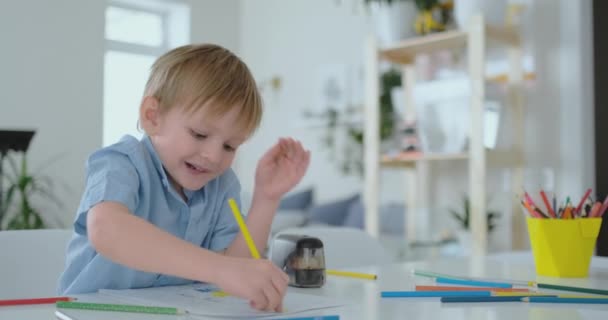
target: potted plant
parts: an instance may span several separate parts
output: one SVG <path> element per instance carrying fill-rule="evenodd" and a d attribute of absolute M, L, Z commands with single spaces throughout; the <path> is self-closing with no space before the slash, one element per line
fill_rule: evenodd
<path fill-rule="evenodd" d="M 0 230 L 7 229 L 40 229 L 45 228 L 48 221 L 44 220 L 40 211 L 33 203 L 32 198 L 39 196 L 47 199 L 49 202 L 61 207 L 61 203 L 57 197 L 53 194 L 53 184 L 50 178 L 40 175 L 30 173 L 28 169 L 26 154 L 22 152 L 20 161 L 17 159 L 16 154 L 10 154 L 5 157 L 8 161 L 8 170 L 4 170 L 0 175 L 0 179 L 6 191 L 2 194 L 2 201 L 0 201 Z"/>
<path fill-rule="evenodd" d="M 341 171 L 345 174 L 355 174 L 362 177 L 363 171 L 363 157 L 362 153 L 363 135 L 363 131 L 360 114 L 361 112 L 360 108 L 350 106 L 343 111 L 340 111 L 330 106 L 327 110 L 320 114 L 305 113 L 304 116 L 309 118 L 313 117 L 322 118 L 325 124 L 322 139 L 322 143 L 330 152 L 330 158 L 338 164 Z M 391 69 L 381 74 L 381 88 L 379 100 L 380 116 L 379 122 L 380 140 L 386 146 L 392 143 L 395 124 L 395 115 L 391 93 L 392 89 L 401 85 L 401 75 L 399 71 L 395 69 Z"/>
<path fill-rule="evenodd" d="M 460 225 L 460 229 L 456 233 L 459 242 L 463 248 L 466 253 L 471 247 L 471 241 L 470 222 L 471 218 L 470 207 L 470 200 L 468 196 L 464 194 L 462 201 L 462 208 L 459 210 L 449 209 L 449 211 L 453 217 L 457 220 Z M 496 225 L 496 220 L 501 216 L 500 212 L 492 210 L 488 210 L 486 214 L 487 220 L 487 231 L 489 235 L 495 229 Z"/>

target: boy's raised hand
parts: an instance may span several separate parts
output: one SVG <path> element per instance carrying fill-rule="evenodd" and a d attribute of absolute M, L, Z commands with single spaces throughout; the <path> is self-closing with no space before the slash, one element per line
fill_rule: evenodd
<path fill-rule="evenodd" d="M 226 259 L 218 271 L 218 280 L 216 284 L 226 293 L 249 300 L 251 307 L 260 310 L 281 312 L 283 298 L 286 292 L 289 278 L 284 272 L 270 261 L 265 259 L 256 259 L 233 257 L 226 257 Z"/>
<path fill-rule="evenodd" d="M 256 172 L 255 181 L 256 189 L 269 199 L 278 200 L 291 189 L 300 182 L 306 171 L 310 162 L 310 151 L 305 150 L 300 142 L 290 138 L 282 138 L 259 160 Z"/>

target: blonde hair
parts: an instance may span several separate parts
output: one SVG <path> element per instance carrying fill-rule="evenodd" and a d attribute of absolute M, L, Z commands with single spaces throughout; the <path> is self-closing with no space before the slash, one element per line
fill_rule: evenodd
<path fill-rule="evenodd" d="M 235 54 L 220 46 L 209 44 L 198 45 L 188 45 L 176 48 L 166 53 L 157 59 L 151 68 L 151 73 L 146 85 L 144 95 L 156 98 L 163 113 L 178 105 L 182 105 L 187 112 L 194 112 L 204 108 L 212 118 L 237 108 L 238 117 L 236 125 L 250 136 L 260 125 L 262 114 L 262 100 L 253 76 L 247 66 Z"/>

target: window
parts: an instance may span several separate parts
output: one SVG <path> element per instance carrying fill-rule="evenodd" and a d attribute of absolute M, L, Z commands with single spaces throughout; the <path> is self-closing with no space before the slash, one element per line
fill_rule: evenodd
<path fill-rule="evenodd" d="M 149 74 L 149 69 L 156 58 L 170 49 L 189 42 L 189 8 L 184 4 L 175 1 L 149 0 L 110 0 L 106 8 L 105 17 L 105 31 L 106 47 L 104 61 L 103 145 L 106 146 L 116 142 L 125 134 L 130 134 L 139 138 L 142 134 L 137 127 L 139 108 L 145 84 Z"/>

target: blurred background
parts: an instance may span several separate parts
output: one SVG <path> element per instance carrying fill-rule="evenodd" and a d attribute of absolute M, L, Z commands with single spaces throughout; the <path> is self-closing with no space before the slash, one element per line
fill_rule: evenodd
<path fill-rule="evenodd" d="M 272 231 L 291 226 L 329 225 L 365 228 L 363 158 L 366 150 L 361 141 L 366 121 L 365 108 L 370 91 L 370 79 L 379 85 L 378 96 L 381 113 L 381 153 L 395 155 L 410 147 L 419 152 L 436 154 L 465 152 L 470 145 L 467 96 L 467 51 L 463 48 L 418 55 L 412 63 L 416 72 L 418 120 L 408 132 L 407 104 L 395 90 L 403 89 L 401 67 L 386 61 L 379 62 L 375 74 L 369 74 L 368 48 L 383 48 L 447 32 L 467 32 L 468 19 L 478 13 L 490 24 L 515 26 L 521 39 L 522 96 L 523 116 L 520 120 L 505 107 L 510 66 L 505 50 L 489 48 L 482 64 L 488 79 L 494 79 L 486 88 L 486 95 L 494 104 L 484 106 L 484 147 L 491 149 L 512 145 L 513 127 L 523 128 L 522 160 L 524 184 L 513 186 L 513 168 L 488 162 L 485 175 L 491 251 L 513 250 L 513 189 L 540 190 L 579 199 L 587 188 L 595 186 L 593 1 L 546 0 L 446 1 L 302 0 L 107 0 L 80 1 L 76 0 L 0 0 L 0 131 L 36 131 L 25 151 L 7 149 L 3 167 L 3 216 L 0 229 L 33 227 L 70 228 L 83 189 L 85 159 L 96 149 L 117 142 L 123 134 L 142 135 L 137 128 L 138 109 L 149 68 L 155 58 L 170 49 L 188 43 L 216 43 L 233 51 L 248 64 L 258 83 L 266 105 L 262 125 L 257 134 L 240 149 L 234 167 L 242 182 L 244 207 L 251 195 L 256 161 L 280 136 L 294 136 L 312 151 L 312 162 L 306 177 L 284 201 Z M 467 160 L 430 162 L 425 175 L 426 203 L 418 208 L 427 219 L 419 242 L 407 241 L 407 199 L 407 171 L 390 167 L 379 171 L 379 239 L 400 259 L 412 258 L 412 244 L 447 254 L 462 254 L 466 248 L 450 246 L 469 225 L 464 220 L 469 196 Z M 16 179 L 31 176 L 38 183 L 22 190 L 29 203 L 25 210 L 16 186 L 11 199 L 8 194 Z M 16 222 L 15 218 L 29 211 L 39 214 L 43 224 Z M 421 104 L 434 106 L 420 111 Z M 21 170 L 26 161 L 27 175 Z"/>

